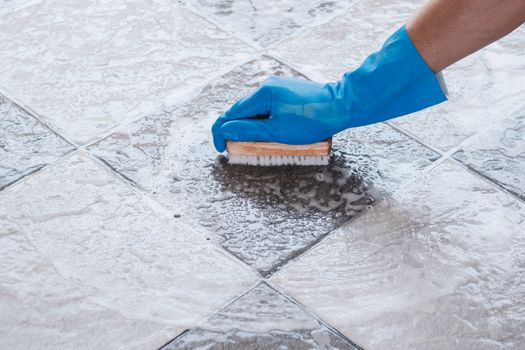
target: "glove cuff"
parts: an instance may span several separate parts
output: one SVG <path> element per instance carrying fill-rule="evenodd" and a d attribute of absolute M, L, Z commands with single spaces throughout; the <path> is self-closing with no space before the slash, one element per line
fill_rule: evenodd
<path fill-rule="evenodd" d="M 340 89 L 339 94 L 348 116 L 348 128 L 376 123 L 404 115 L 429 107 L 447 100 L 446 96 L 437 77 L 414 46 L 404 26 L 403 26 L 387 39 L 380 50 L 368 56 L 359 68 L 344 75 L 341 81 L 335 85 Z"/>

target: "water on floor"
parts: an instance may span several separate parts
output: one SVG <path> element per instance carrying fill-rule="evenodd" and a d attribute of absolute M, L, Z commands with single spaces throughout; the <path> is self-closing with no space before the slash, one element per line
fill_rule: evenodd
<path fill-rule="evenodd" d="M 0 349 L 158 349 L 360 349 L 521 349 L 524 342 L 525 316 L 525 226 L 524 62 L 525 27 L 444 71 L 450 94 L 449 102 L 387 123 L 348 130 L 336 136 L 329 167 L 290 167 L 268 168 L 229 165 L 212 147 L 210 125 L 222 112 L 273 74 L 331 82 L 355 67 L 423 4 L 423 0 L 271 0 L 179 1 L 163 0 L 103 0 L 87 2 L 60 0 L 0 0 L 0 243 Z"/>

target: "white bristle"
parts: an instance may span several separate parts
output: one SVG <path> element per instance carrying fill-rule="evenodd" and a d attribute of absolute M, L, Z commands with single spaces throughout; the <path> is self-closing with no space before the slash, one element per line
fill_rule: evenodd
<path fill-rule="evenodd" d="M 317 166 L 328 165 L 330 156 L 254 156 L 234 155 L 228 154 L 228 162 L 231 164 L 238 164 L 260 166 L 275 166 L 288 165 Z"/>

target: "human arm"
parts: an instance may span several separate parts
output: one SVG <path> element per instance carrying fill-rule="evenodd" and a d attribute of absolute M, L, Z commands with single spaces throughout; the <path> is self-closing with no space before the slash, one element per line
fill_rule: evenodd
<path fill-rule="evenodd" d="M 439 72 L 454 63 L 486 46 L 508 34 L 525 22 L 525 0 L 431 0 L 406 23 L 407 31 L 419 53 L 434 72 Z"/>
<path fill-rule="evenodd" d="M 323 84 L 299 79 L 272 77 L 247 97 L 239 101 L 217 119 L 212 128 L 214 143 L 217 150 L 221 152 L 225 149 L 225 140 L 244 141 L 272 141 L 293 144 L 303 144 L 317 142 L 348 128 L 372 124 L 421 110 L 447 100 L 434 74 L 449 65 L 508 33 L 525 21 L 525 0 L 433 0 L 426 5 L 404 26 L 390 36 L 379 51 L 371 54 L 355 71 L 345 73 L 341 79 L 333 83 Z M 267 115 L 268 119 L 253 119 L 261 115 Z"/>

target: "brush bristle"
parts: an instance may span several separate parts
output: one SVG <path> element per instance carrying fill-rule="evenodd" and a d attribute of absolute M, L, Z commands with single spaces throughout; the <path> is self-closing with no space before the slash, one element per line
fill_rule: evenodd
<path fill-rule="evenodd" d="M 273 166 L 290 165 L 313 166 L 317 166 L 328 165 L 330 156 L 259 156 L 233 155 L 229 154 L 228 157 L 228 162 L 231 164 L 238 164 L 260 166 Z"/>

